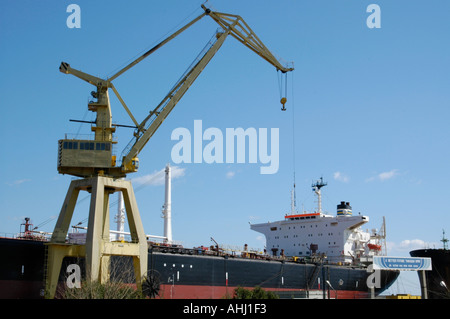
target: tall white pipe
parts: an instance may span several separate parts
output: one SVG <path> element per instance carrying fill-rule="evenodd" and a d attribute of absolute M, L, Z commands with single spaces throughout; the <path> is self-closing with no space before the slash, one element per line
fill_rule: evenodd
<path fill-rule="evenodd" d="M 123 197 L 123 194 L 120 190 L 118 193 L 118 208 L 116 218 L 117 227 L 116 228 L 117 232 L 116 235 L 116 239 L 117 241 L 121 240 L 123 236 L 121 236 L 124 232 L 125 213 Z"/>
<path fill-rule="evenodd" d="M 165 238 L 166 236 L 168 244 L 172 242 L 172 236 L 171 213 L 171 171 L 170 164 L 166 164 L 165 175 L 165 195 L 164 214 L 163 212 L 164 218 L 164 236 Z"/>

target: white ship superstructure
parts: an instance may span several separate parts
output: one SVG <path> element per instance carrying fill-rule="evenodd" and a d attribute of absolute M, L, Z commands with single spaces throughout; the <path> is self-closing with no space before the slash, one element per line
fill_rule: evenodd
<path fill-rule="evenodd" d="M 337 205 L 337 212 L 336 216 L 329 215 L 322 212 L 320 197 L 320 188 L 327 184 L 318 183 L 312 186 L 319 200 L 318 210 L 312 213 L 296 213 L 286 214 L 283 220 L 278 221 L 251 225 L 251 229 L 264 234 L 266 238 L 266 253 L 276 256 L 303 257 L 321 256 L 331 263 L 349 263 L 368 262 L 371 256 L 381 254 L 381 246 L 378 241 L 383 237 L 374 230 L 372 234 L 362 230 L 361 226 L 369 222 L 369 216 L 353 215 L 351 206 L 349 202 L 342 202 Z"/>

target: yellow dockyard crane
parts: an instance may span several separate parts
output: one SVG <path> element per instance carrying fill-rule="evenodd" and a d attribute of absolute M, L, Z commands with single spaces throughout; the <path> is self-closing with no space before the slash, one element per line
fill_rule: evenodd
<path fill-rule="evenodd" d="M 129 173 L 136 172 L 139 164 L 138 155 L 162 123 L 222 45 L 229 34 L 275 67 L 279 71 L 285 73 L 293 70 L 292 67 L 283 66 L 266 47 L 241 17 L 236 15 L 214 12 L 202 5 L 204 12 L 199 16 L 181 28 L 109 78 L 102 79 L 72 68 L 68 63 L 62 62 L 60 66 L 60 71 L 67 74 L 71 74 L 95 86 L 98 89 L 90 94 L 98 100 L 88 104 L 88 109 L 97 113 L 96 121 L 91 128 L 95 133 L 95 140 L 85 140 L 65 139 L 59 140 L 58 163 L 58 173 L 86 177 L 99 174 L 116 178 L 124 177 Z M 220 25 L 221 30 L 217 32 L 209 46 L 201 53 L 197 59 L 160 103 L 139 124 L 113 84 L 113 80 L 140 62 L 204 17 L 209 16 Z M 112 124 L 112 118 L 108 90 L 111 89 L 117 97 L 135 125 L 134 136 L 122 152 L 120 164 L 116 165 L 118 161 L 112 154 L 113 135 L 117 125 Z M 281 100 L 283 108 L 287 100 L 284 96 Z"/>
<path fill-rule="evenodd" d="M 294 69 L 283 66 L 270 52 L 240 16 L 214 12 L 202 5 L 204 12 L 108 79 L 102 79 L 72 68 L 68 63 L 61 62 L 60 71 L 67 74 L 71 74 L 95 86 L 97 90 L 91 93 L 96 100 L 88 104 L 88 109 L 98 115 L 91 128 L 95 135 L 94 140 L 66 139 L 59 140 L 58 159 L 58 173 L 82 177 L 72 180 L 49 243 L 48 248 L 46 279 L 46 298 L 54 298 L 62 263 L 64 257 L 84 257 L 87 280 L 105 282 L 109 280 L 110 256 L 132 256 L 137 288 L 141 289 L 146 277 L 148 253 L 147 242 L 131 182 L 123 179 L 128 173 L 136 172 L 138 168 L 138 155 L 162 123 L 222 45 L 229 34 L 274 66 L 279 71 L 286 73 Z M 140 62 L 194 24 L 205 16 L 209 16 L 221 26 L 221 31 L 217 32 L 210 43 L 165 97 L 145 118 L 142 122 L 138 123 L 113 84 L 113 80 Z M 108 93 L 109 89 L 113 91 L 135 125 L 134 136 L 121 154 L 121 163 L 117 165 L 116 157 L 112 155 L 113 135 L 117 125 L 112 124 L 111 106 Z M 132 241 L 124 243 L 111 241 L 109 229 L 109 196 L 117 191 L 122 193 Z M 91 202 L 89 208 L 89 218 L 85 244 L 71 244 L 67 242 L 68 231 L 80 191 L 91 192 Z M 281 101 L 284 110 L 285 98 Z"/>

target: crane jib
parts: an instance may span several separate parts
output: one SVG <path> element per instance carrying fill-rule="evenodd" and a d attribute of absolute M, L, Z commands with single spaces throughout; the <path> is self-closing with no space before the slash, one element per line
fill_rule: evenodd
<path fill-rule="evenodd" d="M 283 73 L 293 71 L 293 67 L 283 66 L 267 48 L 254 32 L 240 16 L 212 11 L 203 5 L 204 12 L 141 55 L 109 78 L 102 79 L 70 67 L 69 63 L 61 62 L 60 71 L 66 74 L 71 74 L 95 86 L 98 90 L 92 95 L 98 101 L 91 101 L 87 104 L 89 110 L 97 113 L 97 119 L 90 128 L 95 134 L 94 144 L 87 140 L 65 139 L 59 141 L 58 164 L 58 171 L 62 174 L 68 174 L 84 177 L 99 174 L 115 177 L 124 177 L 127 173 L 136 172 L 138 167 L 138 161 L 137 157 L 146 144 L 200 74 L 219 49 L 229 34 Z M 216 33 L 160 103 L 147 115 L 143 121 L 139 124 L 112 83 L 113 80 L 146 58 L 186 30 L 206 15 L 210 16 L 223 29 Z M 126 127 L 135 128 L 134 136 L 122 152 L 120 165 L 116 167 L 116 156 L 111 153 L 113 144 L 118 143 L 112 139 L 116 127 Z M 135 125 L 133 126 L 113 124 L 111 113 L 108 89 L 112 89 L 115 94 Z M 284 96 L 281 100 L 283 111 L 286 100 Z M 95 149 L 91 148 L 95 144 Z"/>

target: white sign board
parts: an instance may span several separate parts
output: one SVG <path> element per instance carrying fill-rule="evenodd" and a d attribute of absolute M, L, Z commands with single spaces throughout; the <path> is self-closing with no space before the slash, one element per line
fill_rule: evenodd
<path fill-rule="evenodd" d="M 373 269 L 401 270 L 417 271 L 422 270 L 432 270 L 431 258 L 406 257 L 400 257 L 378 256 L 373 256 Z"/>

